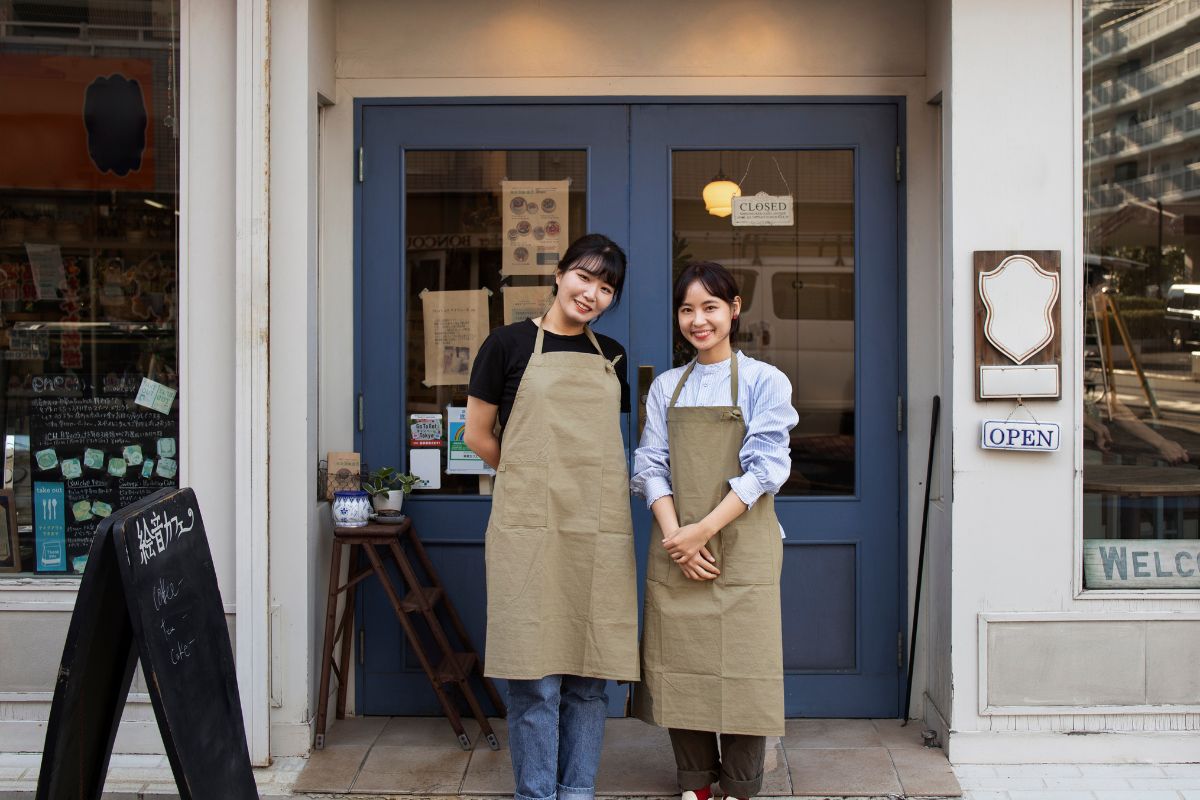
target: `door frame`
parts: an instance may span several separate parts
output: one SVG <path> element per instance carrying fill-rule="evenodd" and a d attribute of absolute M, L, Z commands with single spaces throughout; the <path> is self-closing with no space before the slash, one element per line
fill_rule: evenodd
<path fill-rule="evenodd" d="M 507 106 L 670 105 L 894 105 L 897 127 L 896 236 L 897 298 L 895 335 L 898 343 L 897 383 L 899 395 L 897 465 L 897 537 L 895 554 L 899 572 L 896 601 L 901 609 L 898 675 L 902 678 L 908 665 L 910 626 L 908 594 L 909 579 L 908 480 L 909 424 L 908 420 L 909 400 L 907 343 L 907 187 L 907 130 L 906 97 L 902 95 L 734 95 L 659 95 L 519 96 L 359 97 L 354 99 L 353 142 L 350 158 L 354 183 L 353 200 L 353 405 L 352 410 L 355 451 L 362 453 L 363 436 L 357 421 L 362 384 L 363 352 L 362 344 L 363 206 L 364 181 L 358 179 L 363 135 L 364 111 L 376 107 L 503 105 Z M 629 413 L 625 432 L 631 445 L 636 442 L 636 413 Z M 897 680 L 897 709 L 902 708 L 906 688 L 904 680 Z M 355 686 L 361 686 L 364 678 L 361 660 L 355 657 Z M 483 496 L 455 497 L 458 502 L 491 502 Z M 362 621 L 362 592 L 356 600 L 356 623 Z M 362 695 L 356 691 L 354 701 L 356 713 L 362 715 Z"/>

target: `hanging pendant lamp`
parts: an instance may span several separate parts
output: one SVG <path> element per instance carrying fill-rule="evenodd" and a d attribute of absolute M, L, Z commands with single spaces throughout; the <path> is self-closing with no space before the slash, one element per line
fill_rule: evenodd
<path fill-rule="evenodd" d="M 730 216 L 732 212 L 732 199 L 741 195 L 741 190 L 739 185 L 728 178 L 723 172 L 723 166 L 719 164 L 718 174 L 702 189 L 702 195 L 707 212 L 714 216 L 722 218 Z"/>

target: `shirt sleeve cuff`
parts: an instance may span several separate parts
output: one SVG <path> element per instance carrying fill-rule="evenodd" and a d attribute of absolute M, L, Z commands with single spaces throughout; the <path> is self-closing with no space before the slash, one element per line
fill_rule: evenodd
<path fill-rule="evenodd" d="M 647 506 L 648 508 L 656 501 L 662 497 L 672 495 L 673 493 L 670 483 L 666 478 L 660 477 L 647 479 L 643 488 Z"/>
<path fill-rule="evenodd" d="M 742 475 L 729 480 L 730 487 L 749 509 L 766 491 L 754 474 L 747 472 Z"/>

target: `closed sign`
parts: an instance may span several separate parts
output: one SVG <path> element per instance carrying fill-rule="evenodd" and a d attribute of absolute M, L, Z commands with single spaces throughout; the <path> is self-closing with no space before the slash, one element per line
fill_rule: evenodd
<path fill-rule="evenodd" d="M 753 195 L 733 197 L 731 202 L 732 210 L 732 226 L 790 226 L 794 225 L 793 199 L 790 195 L 780 196 L 773 196 L 762 193 Z"/>
<path fill-rule="evenodd" d="M 988 420 L 983 423 L 981 447 L 985 449 L 1052 452 L 1058 450 L 1060 439 L 1060 426 L 1056 423 L 1042 423 L 1030 421 L 998 420 Z"/>

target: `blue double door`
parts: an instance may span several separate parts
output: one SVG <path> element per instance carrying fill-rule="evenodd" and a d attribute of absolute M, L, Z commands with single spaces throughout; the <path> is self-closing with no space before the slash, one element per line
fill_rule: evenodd
<path fill-rule="evenodd" d="M 744 303 L 738 349 L 780 367 L 791 380 L 800 423 L 792 434 L 793 474 L 777 495 L 776 508 L 786 535 L 782 583 L 786 713 L 794 717 L 887 717 L 899 713 L 904 675 L 904 544 L 901 523 L 902 290 L 900 256 L 899 101 L 870 99 L 856 102 L 532 103 L 433 103 L 361 102 L 358 109 L 359 182 L 356 198 L 356 445 L 369 466 L 411 464 L 411 414 L 446 415 L 466 402 L 463 352 L 447 348 L 429 292 L 463 292 L 486 305 L 489 328 L 523 317 L 549 280 L 536 262 L 553 259 L 555 238 L 565 243 L 587 232 L 604 232 L 628 250 L 629 268 L 623 301 L 595 326 L 627 346 L 633 402 L 623 428 L 629 453 L 637 444 L 643 396 L 652 377 L 690 357 L 675 330 L 670 296 L 673 277 L 689 260 L 717 260 L 738 277 Z M 404 503 L 477 647 L 485 650 L 484 534 L 491 506 L 487 478 L 451 473 L 443 446 L 440 489 L 413 492 Z M 383 593 L 367 581 L 357 596 L 356 703 L 359 714 L 439 714 L 439 707 Z M 790 219 L 725 213 L 720 180 L 736 183 L 741 195 L 790 205 Z M 640 498 L 633 498 L 639 587 L 644 579 L 650 519 Z M 610 714 L 625 714 L 628 688 L 610 684 Z M 533 208 L 513 199 L 533 190 L 553 200 Z"/>

